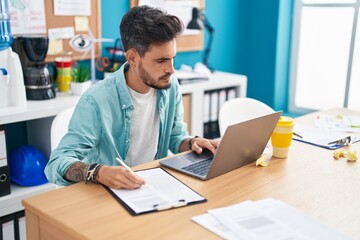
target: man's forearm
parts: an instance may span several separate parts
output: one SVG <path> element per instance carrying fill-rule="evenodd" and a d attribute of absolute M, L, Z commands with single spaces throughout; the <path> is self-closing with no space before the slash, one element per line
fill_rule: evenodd
<path fill-rule="evenodd" d="M 69 181 L 74 182 L 76 182 L 85 181 L 87 168 L 87 164 L 86 164 L 82 162 L 75 162 L 75 163 L 71 165 L 65 174 L 64 178 Z"/>

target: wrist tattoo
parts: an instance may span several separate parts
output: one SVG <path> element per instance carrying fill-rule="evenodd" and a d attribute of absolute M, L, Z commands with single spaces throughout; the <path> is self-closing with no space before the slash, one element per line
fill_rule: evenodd
<path fill-rule="evenodd" d="M 86 164 L 82 162 L 74 162 L 76 163 L 72 164 L 66 172 L 64 178 L 69 181 L 74 182 L 76 182 L 85 181 L 86 177 L 87 164 Z"/>

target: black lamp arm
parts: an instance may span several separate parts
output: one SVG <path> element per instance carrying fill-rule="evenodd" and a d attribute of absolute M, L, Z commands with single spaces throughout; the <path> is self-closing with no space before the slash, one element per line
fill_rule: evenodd
<path fill-rule="evenodd" d="M 201 21 L 202 21 L 205 28 L 209 33 L 209 36 L 207 45 L 204 53 L 203 60 L 203 64 L 208 67 L 212 72 L 214 70 L 209 66 L 208 59 L 209 57 L 212 44 L 213 41 L 214 29 L 206 17 L 205 14 L 202 13 L 201 12 L 199 17 Z"/>
<path fill-rule="evenodd" d="M 203 23 L 205 28 L 211 33 L 215 32 L 214 31 L 214 29 L 209 21 L 205 15 L 206 14 L 200 13 L 200 16 L 199 17 Z"/>

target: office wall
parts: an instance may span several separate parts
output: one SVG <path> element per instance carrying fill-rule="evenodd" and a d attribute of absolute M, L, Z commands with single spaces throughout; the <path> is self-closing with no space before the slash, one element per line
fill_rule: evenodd
<path fill-rule="evenodd" d="M 215 29 L 214 39 L 209 59 L 209 62 L 214 69 L 218 70 L 248 75 L 248 96 L 263 101 L 277 110 L 287 110 L 288 88 L 287 82 L 289 45 L 291 28 L 292 6 L 293 0 L 224 0 L 220 1 L 212 0 L 206 0 L 206 14 Z M 110 0 L 102 0 L 102 37 L 118 38 L 119 34 L 119 24 L 123 15 L 129 8 L 129 0 L 116 1 Z M 202 51 L 179 53 L 175 60 L 175 67 L 179 68 L 181 64 L 187 64 L 192 66 L 197 62 L 202 61 Z M 205 46 L 207 42 L 207 34 L 205 37 Z"/>

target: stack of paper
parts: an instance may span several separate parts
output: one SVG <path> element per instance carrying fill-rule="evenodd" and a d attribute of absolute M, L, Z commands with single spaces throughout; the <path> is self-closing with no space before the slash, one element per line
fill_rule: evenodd
<path fill-rule="evenodd" d="M 197 81 L 205 81 L 209 80 L 209 79 L 207 75 L 203 73 L 194 72 L 192 71 L 178 70 L 175 72 L 175 76 L 177 77 L 180 84 L 191 83 L 193 83 Z"/>
<path fill-rule="evenodd" d="M 192 220 L 212 232 L 225 239 L 235 239 L 240 240 L 247 239 L 264 240 L 268 239 L 275 240 L 322 239 L 324 240 L 335 239 L 339 240 L 344 239 L 352 239 L 347 236 L 318 222 L 318 221 L 281 201 L 270 199 L 255 201 L 247 201 L 227 207 L 209 210 L 207 214 L 205 214 L 193 217 Z"/>

